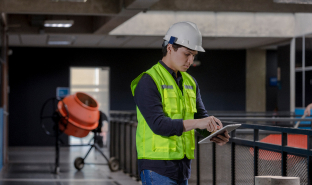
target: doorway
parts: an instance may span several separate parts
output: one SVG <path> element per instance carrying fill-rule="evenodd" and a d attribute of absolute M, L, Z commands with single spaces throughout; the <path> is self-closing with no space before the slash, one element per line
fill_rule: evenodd
<path fill-rule="evenodd" d="M 99 105 L 99 110 L 106 114 L 107 117 L 109 118 L 109 73 L 110 72 L 109 67 L 70 67 L 70 94 L 73 94 L 77 92 L 81 92 L 85 93 L 89 95 L 97 101 Z M 83 138 L 79 138 L 71 136 L 69 138 L 69 144 L 87 144 L 91 140 L 93 136 L 93 132 L 90 132 L 89 135 Z M 103 122 L 102 133 L 104 145 L 109 142 L 108 139 L 108 126 L 109 128 L 108 122 Z"/>

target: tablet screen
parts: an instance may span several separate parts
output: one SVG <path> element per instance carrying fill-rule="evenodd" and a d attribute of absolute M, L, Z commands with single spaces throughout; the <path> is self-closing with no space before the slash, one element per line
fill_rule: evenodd
<path fill-rule="evenodd" d="M 205 138 L 198 142 L 198 144 L 209 143 L 213 142 L 209 140 L 212 139 L 212 138 L 218 136 L 216 135 L 220 135 L 224 134 L 225 130 L 229 131 L 227 132 L 229 133 L 237 128 L 241 126 L 241 124 L 230 124 L 232 125 L 228 125 L 215 132 L 211 134 Z"/>

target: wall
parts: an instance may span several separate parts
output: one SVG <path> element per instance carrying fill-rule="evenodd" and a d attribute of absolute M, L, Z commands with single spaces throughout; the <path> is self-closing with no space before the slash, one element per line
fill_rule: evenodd
<path fill-rule="evenodd" d="M 131 81 L 141 73 L 154 65 L 162 56 L 160 49 L 90 49 L 78 48 L 74 49 L 66 48 L 11 48 L 14 54 L 9 57 L 9 80 L 10 86 L 9 109 L 10 113 L 9 126 L 9 146 L 45 146 L 54 145 L 54 139 L 45 135 L 40 127 L 39 122 L 40 109 L 45 101 L 49 98 L 55 96 L 56 87 L 69 87 L 69 66 L 106 66 L 110 67 L 110 110 L 135 110 L 135 105 L 131 94 L 130 87 Z M 188 72 L 195 77 L 200 87 L 202 98 L 207 110 L 226 110 L 245 111 L 245 50 L 208 50 L 204 53 L 199 53 L 198 58 L 201 62 L 200 67 L 192 67 Z M 66 144 L 68 137 L 64 136 L 63 139 Z"/>

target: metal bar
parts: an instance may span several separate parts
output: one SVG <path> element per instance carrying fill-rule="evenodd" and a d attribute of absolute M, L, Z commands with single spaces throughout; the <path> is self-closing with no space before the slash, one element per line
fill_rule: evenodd
<path fill-rule="evenodd" d="M 235 185 L 235 142 L 232 142 L 231 145 L 231 184 L 234 185 Z M 232 135 L 231 135 L 233 138 L 233 134 L 235 138 L 235 131 L 236 130 L 232 131 Z"/>
<path fill-rule="evenodd" d="M 238 128 L 244 128 L 259 129 L 263 130 L 272 131 L 282 132 L 290 134 L 297 134 L 308 135 L 312 136 L 312 130 L 303 129 L 287 128 L 283 127 L 269 126 L 253 124 L 242 124 L 242 126 Z"/>
<path fill-rule="evenodd" d="M 128 124 L 128 122 L 126 121 L 123 122 L 124 126 L 124 134 L 123 138 L 124 142 L 123 141 L 124 147 L 123 145 L 124 151 L 124 155 L 123 153 L 124 161 L 124 171 L 123 169 L 124 173 L 127 173 L 127 167 L 126 166 L 127 162 L 126 155 L 127 157 L 126 142 L 126 138 L 127 140 L 126 135 L 126 124 Z"/>
<path fill-rule="evenodd" d="M 72 144 L 74 145 L 60 145 L 63 147 L 76 147 L 87 146 L 91 146 L 91 144 L 79 144 L 81 145 L 77 144 Z"/>
<path fill-rule="evenodd" d="M 197 171 L 196 170 L 197 180 L 197 185 L 200 185 L 200 152 L 199 147 L 200 147 L 198 143 L 198 142 L 196 142 L 196 159 L 197 157 L 196 161 L 196 165 Z M 197 136 L 197 141 L 198 141 L 199 141 L 199 137 L 201 136 Z"/>
<path fill-rule="evenodd" d="M 296 38 L 292 38 L 291 40 L 290 47 L 290 90 L 289 88 L 290 92 L 290 111 L 293 112 L 294 112 L 295 108 L 295 76 L 295 60 L 296 48 L 295 41 L 296 43 Z"/>
<path fill-rule="evenodd" d="M 58 149 L 60 148 L 59 143 L 59 125 L 58 123 L 54 123 L 56 124 L 55 133 L 55 143 L 56 151 L 55 164 L 55 168 L 54 173 L 57 174 L 58 174 L 60 170 L 59 163 L 60 150 Z"/>
<path fill-rule="evenodd" d="M 85 160 L 94 146 L 95 145 L 92 145 L 83 159 Z"/>
<path fill-rule="evenodd" d="M 302 107 L 305 107 L 305 35 L 303 35 L 302 38 Z"/>
<path fill-rule="evenodd" d="M 132 149 L 133 145 L 132 147 L 133 144 L 132 139 L 133 135 L 132 137 L 132 129 L 133 125 L 131 122 L 130 127 L 130 131 L 129 135 L 130 141 L 130 153 L 129 151 L 130 157 L 130 172 L 129 170 L 130 176 L 134 176 L 133 173 L 132 164 L 133 166 L 132 162 L 132 159 L 133 155 L 132 157 L 133 154 Z"/>
<path fill-rule="evenodd" d="M 225 121 L 241 121 L 245 122 L 250 121 L 263 122 L 267 121 L 268 122 L 287 122 L 304 121 L 312 121 L 312 118 L 300 119 L 302 118 L 254 118 L 238 117 L 218 117 L 218 120 L 219 118 L 222 122 Z"/>
<path fill-rule="evenodd" d="M 308 156 L 308 185 L 312 185 L 312 156 Z"/>
<path fill-rule="evenodd" d="M 254 176 L 258 176 L 258 152 L 259 148 L 256 146 L 252 147 L 254 148 Z M 254 129 L 254 142 L 257 142 L 259 139 L 259 129 Z"/>
<path fill-rule="evenodd" d="M 110 138 L 109 150 L 110 152 L 110 159 L 113 155 L 114 156 L 115 153 L 114 152 L 115 143 L 113 131 L 114 130 L 114 126 L 112 121 L 111 120 L 109 124 L 110 126 L 110 130 L 109 128 L 110 132 L 109 134 Z"/>
<path fill-rule="evenodd" d="M 109 161 L 109 160 L 104 154 L 100 147 L 99 147 L 97 143 L 94 144 L 95 149 L 97 149 L 100 153 L 106 160 L 108 163 Z"/>
<path fill-rule="evenodd" d="M 308 169 L 307 168 L 308 172 L 308 185 L 312 185 L 312 156 L 307 156 L 308 162 L 307 167 Z M 312 136 L 308 136 L 307 139 L 308 139 L 307 143 L 308 143 L 307 149 L 310 150 L 312 149 Z"/>
<path fill-rule="evenodd" d="M 263 149 L 276 152 L 281 152 L 282 150 L 282 146 L 268 143 L 257 142 L 245 140 L 243 139 L 234 138 L 230 138 L 230 142 L 234 142 L 237 144 L 245 146 L 249 146 L 251 147 L 256 146 L 260 149 Z M 304 156 L 311 155 L 312 157 L 312 151 L 310 150 L 300 148 L 296 148 L 285 146 L 283 147 L 283 151 L 287 152 L 287 153 L 300 156 Z"/>
<path fill-rule="evenodd" d="M 282 133 L 282 158 L 281 165 L 282 169 L 281 170 L 282 176 L 287 176 L 287 153 L 284 149 L 285 146 L 287 146 L 287 133 Z"/>
<path fill-rule="evenodd" d="M 118 151 L 118 156 L 119 164 L 121 163 L 121 159 L 120 161 L 121 157 L 121 138 L 120 140 L 121 134 L 121 123 L 122 122 L 118 121 L 118 131 L 117 129 L 118 135 L 118 145 L 117 143 Z M 119 165 L 119 169 L 120 171 L 121 169 L 121 165 Z"/>
<path fill-rule="evenodd" d="M 212 146 L 212 158 L 213 158 L 212 162 L 213 164 L 212 163 L 213 169 L 212 168 L 213 173 L 213 185 L 216 185 L 216 145 L 213 141 Z"/>
<path fill-rule="evenodd" d="M 108 165 L 108 163 L 83 163 L 86 165 Z"/>

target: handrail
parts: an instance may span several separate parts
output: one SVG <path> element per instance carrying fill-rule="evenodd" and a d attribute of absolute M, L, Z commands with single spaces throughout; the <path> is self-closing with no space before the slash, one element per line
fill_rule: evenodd
<path fill-rule="evenodd" d="M 246 122 L 247 121 L 262 122 L 266 121 L 275 122 L 287 122 L 304 121 L 312 121 L 312 118 L 304 118 L 306 119 L 298 118 L 250 118 L 234 117 L 219 117 L 217 118 L 221 120 L 222 121 L 242 121 Z"/>
<path fill-rule="evenodd" d="M 212 160 L 211 165 L 204 165 L 206 169 L 212 169 L 211 179 L 207 180 L 209 183 L 216 184 L 221 181 L 215 176 L 218 168 L 216 164 L 221 165 L 225 162 L 227 167 L 231 165 L 231 170 L 227 172 L 231 173 L 231 184 L 235 185 L 237 180 L 242 177 L 247 177 L 250 184 L 254 181 L 254 176 L 259 175 L 259 165 L 268 164 L 268 169 L 273 166 L 280 169 L 281 175 L 287 176 L 289 168 L 287 161 L 294 165 L 298 165 L 297 168 L 306 164 L 312 164 L 312 130 L 293 128 L 295 122 L 300 121 L 311 122 L 312 118 L 285 118 L 277 117 L 273 118 L 257 117 L 217 117 L 226 125 L 241 122 L 242 126 L 231 132 L 230 142 L 224 147 L 222 153 L 215 143 L 203 145 L 199 145 L 198 141 L 204 137 L 196 133 L 195 138 L 196 142 L 196 155 L 195 159 L 196 163 L 193 163 L 196 174 L 196 179 L 191 179 L 199 185 L 203 183 L 200 181 L 208 177 L 201 178 L 201 169 L 203 164 L 202 157 L 207 155 L 207 151 Z M 139 180 L 136 155 L 135 136 L 137 121 L 133 118 L 137 116 L 135 111 L 111 111 L 110 127 L 111 131 L 111 140 L 110 155 L 114 156 L 120 159 L 120 166 L 122 170 Z M 312 182 L 312 165 L 308 165 L 299 169 L 298 174 L 303 178 L 304 182 Z M 299 136 L 300 141 L 305 140 L 306 148 L 300 145 L 297 147 L 290 146 L 286 143 L 294 138 L 290 134 L 299 135 L 305 135 L 305 137 Z M 253 166 L 254 170 L 252 174 L 246 173 L 236 166 L 240 160 L 245 161 L 239 165 L 243 165 Z M 272 136 L 272 134 L 281 136 L 273 138 L 281 141 L 271 143 L 267 142 L 263 142 L 263 137 L 267 138 Z M 231 158 L 230 163 L 222 158 L 216 156 L 225 155 L 223 151 L 230 146 L 231 152 L 226 154 L 226 158 Z M 281 122 L 288 122 L 285 127 L 271 126 Z M 207 146 L 210 150 L 205 149 L 205 153 L 200 152 Z M 274 163 L 269 163 L 265 160 L 275 160 Z M 249 157 L 245 158 L 235 156 L 243 156 L 248 154 Z M 258 124 L 250 124 L 247 122 L 254 122 Z M 261 122 L 267 122 L 262 125 Z M 248 159 L 248 165 L 246 162 Z M 252 161 L 250 160 L 252 156 Z"/>

